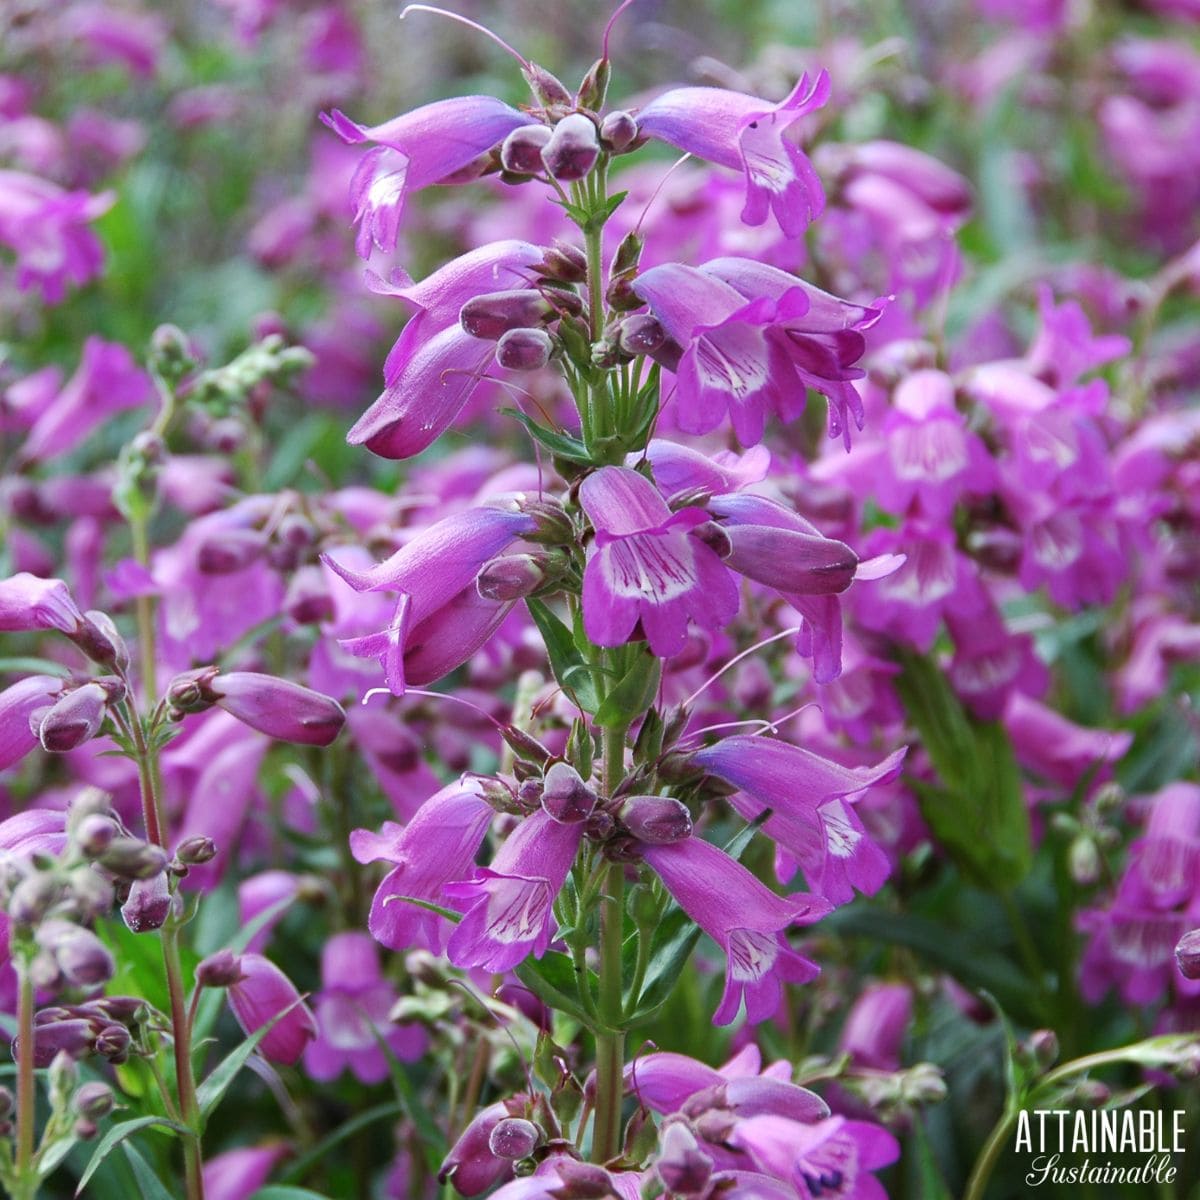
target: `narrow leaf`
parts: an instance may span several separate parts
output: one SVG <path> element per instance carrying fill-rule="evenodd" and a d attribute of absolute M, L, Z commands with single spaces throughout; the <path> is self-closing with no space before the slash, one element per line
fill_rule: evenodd
<path fill-rule="evenodd" d="M 136 1118 L 119 1123 L 111 1127 L 99 1141 L 87 1166 L 81 1176 L 75 1194 L 80 1195 L 88 1182 L 104 1160 L 116 1146 L 135 1133 L 153 1126 L 159 1126 L 184 1136 L 190 1136 L 188 1130 L 183 1126 L 165 1117 L 156 1115 Z"/>

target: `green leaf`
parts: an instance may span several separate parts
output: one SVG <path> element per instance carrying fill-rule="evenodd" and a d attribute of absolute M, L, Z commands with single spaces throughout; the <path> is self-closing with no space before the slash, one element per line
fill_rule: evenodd
<path fill-rule="evenodd" d="M 197 1089 L 197 1097 L 203 1121 L 207 1119 L 257 1046 L 276 1024 L 304 1002 L 299 998 L 247 1037 L 219 1063 Z"/>
<path fill-rule="evenodd" d="M 896 684 L 909 718 L 916 727 L 941 780 L 942 787 L 912 780 L 924 818 L 940 844 L 971 881 L 991 891 L 1008 891 L 1028 874 L 1033 862 L 1029 817 L 1020 773 L 1007 733 L 999 722 L 979 722 L 967 714 L 945 675 L 930 658 L 905 654 Z"/>
<path fill-rule="evenodd" d="M 953 1200 L 953 1196 L 946 1184 L 935 1158 L 923 1117 L 918 1115 L 913 1123 L 911 1139 L 915 1147 L 915 1168 L 919 1185 L 918 1194 L 926 1200 Z"/>
<path fill-rule="evenodd" d="M 31 656 L 18 656 L 14 657 L 0 657 L 0 674 L 17 674 L 26 675 L 30 674 L 60 676 L 68 679 L 71 673 L 69 668 L 53 661 Z"/>
<path fill-rule="evenodd" d="M 662 673 L 662 661 L 647 650 L 639 649 L 634 663 L 616 685 L 611 688 L 595 714 L 595 724 L 608 728 L 625 729 L 654 703 Z"/>
<path fill-rule="evenodd" d="M 573 960 L 569 956 L 554 951 L 549 951 L 539 959 L 528 958 L 514 969 L 519 979 L 551 1007 L 566 1012 L 584 1023 L 591 1021 L 581 1007 Z M 589 971 L 585 986 L 596 987 L 598 982 L 593 972 Z"/>
<path fill-rule="evenodd" d="M 183 1136 L 190 1136 L 189 1131 L 183 1126 L 165 1117 L 155 1115 L 136 1118 L 121 1122 L 109 1128 L 97 1145 L 87 1166 L 81 1175 L 76 1191 L 77 1196 L 82 1194 L 84 1188 L 95 1172 L 115 1147 L 135 1133 L 153 1126 L 163 1127 Z"/>
<path fill-rule="evenodd" d="M 582 441 L 570 435 L 546 428 L 538 424 L 525 414 L 514 408 L 505 407 L 500 410 L 501 414 L 509 416 L 518 421 L 534 439 L 555 457 L 582 464 L 589 464 L 592 460 L 587 448 Z"/>
<path fill-rule="evenodd" d="M 256 1191 L 249 1200 L 328 1200 L 328 1198 L 309 1189 L 285 1185 L 271 1185 Z"/>
<path fill-rule="evenodd" d="M 641 1022 L 655 1013 L 669 998 L 678 982 L 680 974 L 699 940 L 702 931 L 681 908 L 673 907 L 660 922 L 654 934 L 650 958 L 651 965 L 636 1006 L 630 1016 L 630 1022 Z"/>
<path fill-rule="evenodd" d="M 439 905 L 433 902 L 419 898 L 392 894 L 384 899 L 384 906 L 393 903 L 406 903 L 432 912 L 455 923 L 462 921 L 462 913 Z"/>
<path fill-rule="evenodd" d="M 558 682 L 576 701 L 585 712 L 595 712 L 600 705 L 591 678 L 590 669 L 577 648 L 575 638 L 564 622 L 544 602 L 527 597 L 526 605 L 542 637 L 553 672 Z"/>
<path fill-rule="evenodd" d="M 163 1184 L 137 1148 L 131 1143 L 125 1143 L 122 1148 L 132 1170 L 143 1200 L 172 1200 L 171 1194 Z"/>

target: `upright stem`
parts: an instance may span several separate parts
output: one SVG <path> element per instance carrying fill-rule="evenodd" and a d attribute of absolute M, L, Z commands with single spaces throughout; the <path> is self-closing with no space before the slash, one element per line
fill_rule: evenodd
<path fill-rule="evenodd" d="M 158 697 L 156 658 L 155 610 L 154 597 L 144 593 L 136 598 L 136 613 L 139 642 L 142 690 L 143 698 L 148 709 L 153 706 Z M 130 520 L 135 560 L 142 566 L 149 566 L 149 548 L 147 523 L 144 517 L 138 516 Z"/>
<path fill-rule="evenodd" d="M 19 1048 L 18 1052 L 16 1177 L 17 1195 L 18 1200 L 33 1196 L 37 1189 L 37 1181 L 32 1172 L 36 1099 L 34 1068 L 34 988 L 26 963 L 18 965 L 19 977 L 18 1020 Z"/>

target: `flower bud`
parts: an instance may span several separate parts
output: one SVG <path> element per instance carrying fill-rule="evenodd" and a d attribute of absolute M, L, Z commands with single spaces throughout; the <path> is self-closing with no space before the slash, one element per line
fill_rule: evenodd
<path fill-rule="evenodd" d="M 1191 980 L 1200 979 L 1200 928 L 1185 933 L 1180 939 L 1175 948 L 1176 961 L 1180 972 L 1184 978 Z"/>
<path fill-rule="evenodd" d="M 68 882 L 69 891 L 75 902 L 76 909 L 83 919 L 90 921 L 108 915 L 113 905 L 114 891 L 109 881 L 98 871 L 89 866 L 81 866 L 71 872 Z"/>
<path fill-rule="evenodd" d="M 66 981 L 73 986 L 92 987 L 106 982 L 115 972 L 115 964 L 112 955 L 96 935 L 83 928 L 61 920 L 45 921 L 37 933 L 37 941 L 46 952 L 52 955 Z"/>
<path fill-rule="evenodd" d="M 703 1192 L 711 1175 L 713 1167 L 712 1159 L 701 1149 L 695 1136 L 687 1124 L 681 1121 L 674 1121 L 663 1130 L 661 1154 L 655 1164 L 655 1169 L 667 1190 L 673 1193 L 694 1194 Z"/>
<path fill-rule="evenodd" d="M 115 1105 L 115 1098 L 110 1086 L 101 1082 L 89 1082 L 79 1088 L 72 1099 L 72 1108 L 79 1116 L 91 1121 L 99 1120 L 111 1113 Z"/>
<path fill-rule="evenodd" d="M 499 365 L 507 370 L 528 371 L 540 369 L 548 363 L 554 348 L 554 341 L 545 330 L 538 328 L 519 328 L 507 331 L 499 339 L 496 349 L 496 358 Z"/>
<path fill-rule="evenodd" d="M 162 928 L 170 912 L 172 901 L 166 872 L 160 872 L 149 878 L 135 881 L 121 910 L 122 918 L 132 933 L 150 932 Z"/>
<path fill-rule="evenodd" d="M 308 1042 L 317 1035 L 316 1021 L 291 980 L 273 963 L 258 954 L 243 954 L 239 960 L 243 978 L 228 986 L 228 998 L 234 1014 L 245 1033 L 249 1035 L 271 1022 L 275 1022 L 259 1043 L 259 1050 L 268 1061 L 284 1065 L 292 1065 L 300 1059 Z"/>
<path fill-rule="evenodd" d="M 587 257 L 581 249 L 568 243 L 556 242 L 554 246 L 546 251 L 539 269 L 541 274 L 564 283 L 581 283 L 587 279 Z M 547 128 L 547 140 L 550 133 Z"/>
<path fill-rule="evenodd" d="M 78 823 L 74 833 L 74 840 L 77 847 L 84 856 L 94 858 L 103 853 L 118 834 L 118 826 L 108 815 L 90 814 Z"/>
<path fill-rule="evenodd" d="M 947 1097 L 947 1087 L 941 1070 L 934 1064 L 926 1062 L 916 1064 L 901 1076 L 901 1098 L 903 1102 L 916 1106 L 941 1103 Z"/>
<path fill-rule="evenodd" d="M 476 587 L 481 597 L 500 602 L 514 601 L 529 595 L 539 589 L 546 581 L 546 574 L 539 557 L 531 554 L 516 554 L 498 557 L 485 564 L 476 577 Z"/>
<path fill-rule="evenodd" d="M 37 872 L 26 877 L 13 889 L 7 904 L 7 914 L 11 921 L 18 926 L 33 927 L 41 921 L 59 899 L 61 887 L 54 875 L 48 872 Z"/>
<path fill-rule="evenodd" d="M 659 348 L 666 339 L 666 332 L 658 319 L 648 313 L 626 317 L 620 324 L 617 331 L 617 344 L 624 353 L 635 356 L 648 354 Z"/>
<path fill-rule="evenodd" d="M 169 859 L 161 847 L 130 837 L 119 837 L 114 839 L 98 858 L 99 864 L 121 878 L 131 880 L 148 879 L 164 870 Z"/>
<path fill-rule="evenodd" d="M 535 520 L 535 529 L 523 536 L 526 541 L 554 545 L 568 544 L 574 541 L 575 533 L 571 520 L 560 503 L 554 500 L 529 498 L 523 500 L 520 505 L 521 511 Z"/>
<path fill-rule="evenodd" d="M 653 845 L 670 844 L 689 838 L 692 832 L 692 818 L 687 806 L 677 799 L 664 796 L 633 796 L 623 802 L 617 814 L 618 818 L 625 827 L 637 840 Z"/>
<path fill-rule="evenodd" d="M 595 124 L 587 117 L 578 113 L 572 113 L 558 122 L 541 154 L 542 161 L 548 173 L 560 182 L 568 182 L 583 179 L 595 164 L 600 152 L 600 146 Z"/>
<path fill-rule="evenodd" d="M 226 948 L 208 956 L 198 964 L 195 973 L 197 985 L 203 988 L 224 988 L 229 987 L 245 978 L 240 966 L 240 959 Z"/>
<path fill-rule="evenodd" d="M 273 738 L 298 744 L 324 746 L 334 742 L 345 722 L 345 714 L 337 701 L 289 680 L 255 672 L 229 672 L 220 674 L 212 681 L 211 690 L 219 707 L 247 725 Z"/>
<path fill-rule="evenodd" d="M 620 153 L 632 146 L 639 136 L 637 122 L 629 113 L 622 110 L 613 110 L 603 118 L 600 128 L 600 139 L 605 147 L 616 153 Z"/>
<path fill-rule="evenodd" d="M 1081 886 L 1091 886 L 1098 882 L 1101 876 L 1103 864 L 1095 838 L 1087 832 L 1082 832 L 1070 842 L 1068 853 L 1068 867 L 1072 881 Z"/>
<path fill-rule="evenodd" d="M 114 1023 L 103 1028 L 96 1037 L 94 1048 L 96 1053 L 114 1063 L 121 1063 L 127 1060 L 132 1039 L 128 1029 L 123 1025 Z"/>
<path fill-rule="evenodd" d="M 228 529 L 210 536 L 201 543 L 197 553 L 197 567 L 201 573 L 212 575 L 230 574 L 244 569 L 260 558 L 267 548 L 267 536 L 260 531 L 253 529 Z"/>
<path fill-rule="evenodd" d="M 568 762 L 556 761 L 549 766 L 544 775 L 541 805 L 548 815 L 560 823 L 569 824 L 584 820 L 591 814 L 597 803 L 597 795 L 583 780 L 575 769 Z"/>
<path fill-rule="evenodd" d="M 543 124 L 531 124 L 514 129 L 505 139 L 500 149 L 500 161 L 504 170 L 515 174 L 526 175 L 540 175 L 543 170 L 541 151 L 550 139 L 551 130 Z"/>
<path fill-rule="evenodd" d="M 189 866 L 206 864 L 214 859 L 218 851 L 215 842 L 209 837 L 197 835 L 185 839 L 178 844 L 174 856 L 182 863 Z"/>
<path fill-rule="evenodd" d="M 496 1103 L 478 1112 L 460 1136 L 441 1165 L 437 1176 L 440 1183 L 452 1182 L 459 1194 L 470 1197 L 480 1194 L 502 1178 L 509 1169 L 509 1161 L 494 1154 L 490 1148 L 490 1135 L 498 1124 L 510 1119 L 504 1103 Z"/>
<path fill-rule="evenodd" d="M 72 750 L 88 741 L 98 733 L 107 712 L 108 693 L 99 683 L 89 682 L 65 694 L 47 711 L 38 728 L 38 736 L 42 746 L 47 752 L 62 753 Z"/>
<path fill-rule="evenodd" d="M 1032 1032 L 1026 1042 L 1030 1055 L 1037 1066 L 1044 1070 L 1049 1068 L 1057 1060 L 1059 1052 L 1059 1045 L 1057 1035 L 1053 1029 L 1040 1029 Z"/>
<path fill-rule="evenodd" d="M 218 673 L 218 667 L 208 666 L 183 672 L 175 676 L 167 686 L 165 698 L 175 717 L 185 714 L 202 712 L 214 704 L 216 698 L 211 689 L 211 685 Z"/>
<path fill-rule="evenodd" d="M 530 63 L 522 72 L 538 102 L 544 106 L 569 105 L 573 103 L 573 97 L 566 87 L 550 72 L 534 63 Z"/>
<path fill-rule="evenodd" d="M 526 288 L 489 293 L 471 298 L 460 310 L 460 323 L 465 331 L 474 337 L 497 342 L 507 331 L 532 327 L 554 315 L 553 306 L 536 289 Z"/>
<path fill-rule="evenodd" d="M 97 610 L 88 610 L 72 638 L 76 645 L 93 661 L 112 670 L 123 672 L 130 666 L 130 654 L 124 639 L 107 613 Z"/>
<path fill-rule="evenodd" d="M 510 1117 L 500 1120 L 492 1129 L 487 1143 L 492 1154 L 498 1158 L 516 1161 L 529 1157 L 537 1147 L 541 1139 L 541 1132 L 536 1125 L 526 1119 Z"/>
<path fill-rule="evenodd" d="M 185 333 L 175 325 L 164 324 L 157 327 L 151 335 L 150 344 L 149 363 L 150 369 L 168 381 L 178 381 L 197 365 L 197 359 Z"/>
<path fill-rule="evenodd" d="M 596 110 L 603 106 L 611 78 L 611 62 L 606 55 L 594 62 L 587 72 L 580 86 L 576 99 L 577 104 L 584 109 Z"/>

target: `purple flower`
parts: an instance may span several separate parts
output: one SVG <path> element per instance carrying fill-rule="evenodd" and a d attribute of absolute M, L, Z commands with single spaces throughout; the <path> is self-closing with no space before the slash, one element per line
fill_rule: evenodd
<path fill-rule="evenodd" d="M 68 192 L 42 178 L 19 171 L 0 170 L 0 243 L 17 254 L 16 284 L 22 292 L 38 286 L 46 302 L 54 305 L 63 299 L 68 286 L 79 287 L 100 273 L 103 262 L 102 244 L 86 226 L 109 209 L 115 198 L 111 191 L 93 196 L 85 192 Z"/>
<path fill-rule="evenodd" d="M 511 1162 L 492 1153 L 490 1142 L 491 1133 L 499 1123 L 511 1116 L 505 1102 L 497 1102 L 479 1111 L 468 1124 L 447 1155 L 438 1172 L 438 1180 L 443 1183 L 450 1182 L 460 1195 L 474 1197 L 511 1174 Z"/>
<path fill-rule="evenodd" d="M 828 397 L 830 433 L 850 444 L 848 412 L 862 428 L 863 404 L 851 382 L 865 374 L 856 364 L 866 348 L 863 332 L 881 316 L 882 308 L 849 304 L 781 270 L 743 258 L 721 258 L 697 268 L 671 263 L 649 269 L 632 285 L 682 351 L 675 368 L 678 388 L 677 408 L 680 426 L 690 433 L 705 433 L 717 427 L 727 411 L 743 446 L 761 442 L 768 411 L 786 422 L 796 419 L 803 410 L 806 386 Z"/>
<path fill-rule="evenodd" d="M 899 983 L 873 983 L 862 991 L 845 1020 L 838 1043 L 839 1049 L 849 1054 L 854 1065 L 880 1071 L 896 1071 L 900 1064 L 900 1048 L 912 1018 L 913 994 L 909 985 Z"/>
<path fill-rule="evenodd" d="M 274 963 L 258 954 L 243 954 L 236 960 L 244 978 L 228 987 L 228 998 L 235 1016 L 247 1036 L 271 1022 L 275 1022 L 258 1044 L 258 1049 L 268 1061 L 291 1066 L 300 1059 L 308 1042 L 317 1035 L 317 1027 L 312 1014 L 292 982 Z"/>
<path fill-rule="evenodd" d="M 708 630 L 720 629 L 737 615 L 738 597 L 735 582 L 714 550 L 694 532 L 710 518 L 702 509 L 686 508 L 673 513 L 652 483 L 632 469 L 609 466 L 589 475 L 579 488 L 580 502 L 597 532 L 589 551 L 583 584 L 584 625 L 589 638 L 600 646 L 618 646 L 628 641 L 639 621 L 654 654 L 666 658 L 681 651 L 685 643 L 689 619 Z"/>
<path fill-rule="evenodd" d="M 44 579 L 26 572 L 21 572 L 0 582 L 0 632 L 24 632 L 37 630 L 54 629 L 71 636 L 76 633 L 84 619 L 65 582 L 59 579 Z"/>
<path fill-rule="evenodd" d="M 673 89 L 655 99 L 637 115 L 639 133 L 725 167 L 745 172 L 746 198 L 741 220 L 750 225 L 761 225 L 771 210 L 785 234 L 796 237 L 823 210 L 824 194 L 812 164 L 787 133 L 799 120 L 823 106 L 830 96 L 829 77 L 823 70 L 811 84 L 805 74 L 787 98 L 774 106 L 762 99 L 725 89 L 696 87 Z"/>
<path fill-rule="evenodd" d="M 846 767 L 806 750 L 772 739 L 741 735 L 726 738 L 695 753 L 693 762 L 742 790 L 730 800 L 735 808 L 750 821 L 771 810 L 763 829 L 802 869 L 810 887 L 836 905 L 850 901 L 855 888 L 870 895 L 879 889 L 891 870 L 885 854 L 868 836 L 851 804 L 869 787 L 890 781 L 898 775 L 906 750 L 901 749 L 873 767 Z"/>
<path fill-rule="evenodd" d="M 445 923 L 433 912 L 403 901 L 408 897 L 438 903 L 445 883 L 461 879 L 470 874 L 478 851 L 495 813 L 483 798 L 479 781 L 469 776 L 446 787 L 426 801 L 409 824 L 403 828 L 388 821 L 379 835 L 360 829 L 351 834 L 351 850 L 360 864 L 382 859 L 396 864 L 377 889 L 371 908 L 368 925 L 370 933 L 385 946 L 398 950 L 418 945 L 440 953 L 445 943 Z"/>
<path fill-rule="evenodd" d="M 206 1200 L 247 1200 L 262 1188 L 276 1163 L 286 1153 L 287 1147 L 281 1143 L 252 1147 L 239 1147 L 205 1161 L 203 1175 Z"/>
<path fill-rule="evenodd" d="M 523 821 L 507 839 L 489 867 L 476 870 L 473 880 L 448 884 L 442 892 L 464 908 L 464 915 L 449 939 L 447 953 L 454 965 L 498 972 L 511 969 L 530 955 L 542 957 L 557 929 L 552 906 L 573 863 L 583 832 L 583 823 L 562 824 L 541 809 Z"/>
<path fill-rule="evenodd" d="M 357 249 L 361 257 L 368 258 L 373 244 L 387 253 L 395 249 L 404 203 L 410 194 L 456 174 L 502 142 L 509 132 L 528 123 L 529 118 L 496 98 L 485 96 L 468 96 L 438 101 L 412 110 L 378 126 L 366 127 L 355 123 L 336 110 L 320 119 L 351 145 L 369 141 L 378 145 L 364 157 L 353 178 L 351 194 L 358 226 Z"/>
<path fill-rule="evenodd" d="M 340 705 L 330 698 L 287 679 L 254 672 L 222 672 L 209 685 L 217 705 L 245 724 L 273 738 L 299 744 L 325 746 L 335 740 L 345 722 L 345 715 Z"/>
<path fill-rule="evenodd" d="M 645 859 L 658 874 L 680 907 L 720 946 L 727 956 L 726 982 L 721 1002 L 713 1018 L 716 1024 L 728 1024 L 735 1018 L 744 997 L 748 1022 L 767 1020 L 779 1007 L 784 982 L 802 983 L 814 979 L 820 968 L 791 949 L 781 934 L 794 923 L 810 924 L 828 913 L 829 905 L 821 897 L 802 895 L 778 896 L 718 848 L 695 838 L 671 844 L 639 847 Z"/>
<path fill-rule="evenodd" d="M 391 557 L 368 570 L 354 570 L 328 554 L 322 560 L 358 591 L 387 590 L 401 592 L 392 625 L 385 631 L 343 641 L 342 646 L 356 656 L 380 659 L 388 688 L 402 696 L 407 682 L 430 682 L 464 661 L 492 634 L 512 605 L 485 600 L 475 590 L 474 579 L 483 565 L 519 537 L 535 529 L 534 519 L 510 506 L 488 506 L 456 512 L 419 532 Z"/>
<path fill-rule="evenodd" d="M 38 710 L 46 709 L 62 689 L 64 681 L 55 676 L 28 676 L 0 692 L 0 772 L 12 766 L 38 745 L 38 736 L 31 724 L 31 719 Z"/>
<path fill-rule="evenodd" d="M 323 1081 L 335 1079 L 346 1067 L 364 1084 L 378 1083 L 388 1076 L 388 1056 L 380 1042 L 402 1061 L 412 1061 L 422 1055 L 427 1039 L 419 1026 L 401 1027 L 389 1023 L 388 1015 L 397 995 L 380 971 L 376 944 L 367 934 L 351 931 L 329 937 L 322 949 L 321 966 L 322 989 L 314 1001 L 317 1035 L 304 1052 L 304 1067 L 312 1078 Z"/>

